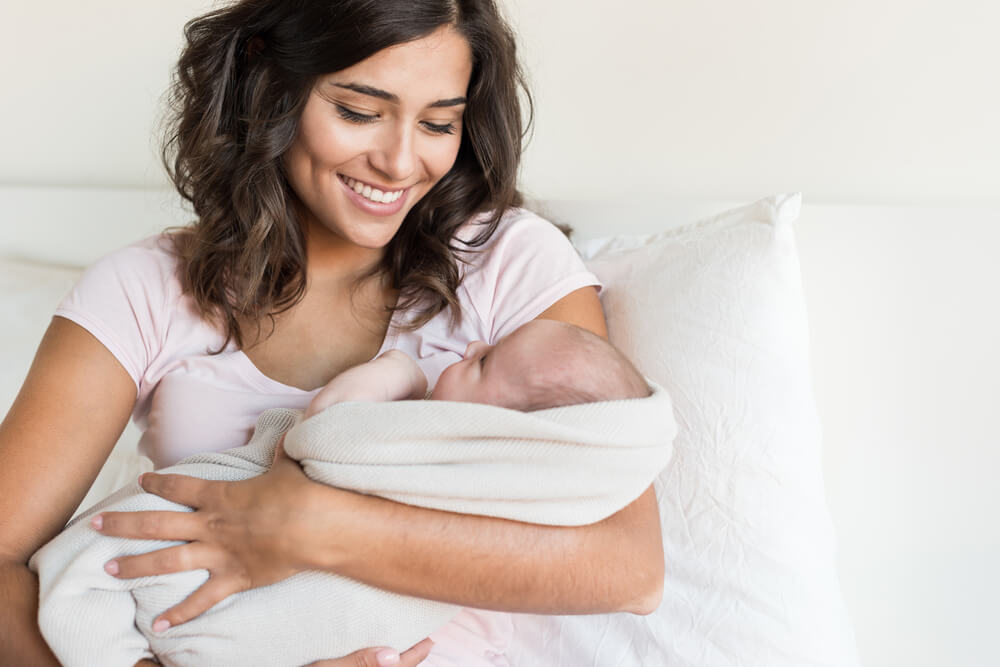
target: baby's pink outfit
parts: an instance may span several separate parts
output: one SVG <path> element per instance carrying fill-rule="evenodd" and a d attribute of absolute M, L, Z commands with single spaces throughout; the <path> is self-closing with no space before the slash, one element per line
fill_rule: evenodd
<path fill-rule="evenodd" d="M 216 355 L 225 338 L 215 326 L 199 317 L 191 297 L 183 293 L 177 274 L 178 264 L 167 237 L 158 235 L 111 254 L 91 266 L 54 313 L 84 327 L 108 348 L 137 384 L 137 399 L 132 420 L 144 431 L 138 449 L 160 469 L 191 455 L 243 446 L 249 439 L 258 415 L 268 407 L 305 408 L 319 389 L 305 390 L 280 383 L 263 374 L 233 343 Z M 407 320 L 408 312 L 396 312 L 379 354 L 395 347 L 414 357 L 433 387 L 444 368 L 461 359 L 468 343 L 479 339 L 491 344 L 546 310 L 549 306 L 576 289 L 599 285 L 560 230 L 527 210 L 514 210 L 505 215 L 494 236 L 482 247 L 469 250 L 458 297 L 464 315 L 458 328 L 450 329 L 448 312 L 442 312 L 416 331 L 400 332 L 392 324 Z M 431 635 L 436 647 L 425 664 L 443 667 L 453 665 L 493 667 L 508 664 L 503 654 L 511 638 L 512 624 L 508 614 L 465 609 L 448 625 Z M 473 221 L 459 229 L 458 239 L 469 242 L 482 228 Z"/>

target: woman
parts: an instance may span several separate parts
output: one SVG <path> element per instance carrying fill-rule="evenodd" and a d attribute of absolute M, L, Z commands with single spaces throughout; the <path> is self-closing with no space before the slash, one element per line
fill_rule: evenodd
<path fill-rule="evenodd" d="M 405 0 L 278 3 L 246 0 L 190 22 L 175 88 L 176 115 L 165 152 L 173 180 L 199 217 L 194 226 L 120 250 L 91 269 L 56 314 L 39 348 L 29 376 L 0 429 L 0 558 L 0 588 L 4 596 L 0 664 L 54 664 L 36 628 L 37 583 L 25 565 L 30 554 L 60 529 L 91 483 L 131 414 L 145 430 L 141 446 L 159 467 L 194 452 L 241 445 L 261 408 L 304 405 L 332 376 L 393 346 L 417 356 L 430 382 L 477 337 L 492 341 L 530 318 L 558 319 L 607 335 L 594 281 L 555 229 L 522 210 L 515 183 L 522 134 L 514 40 L 490 0 Z M 648 612 L 658 603 L 663 572 L 659 525 L 651 490 L 608 520 L 582 528 L 552 528 L 418 509 L 313 483 L 286 457 L 262 478 L 231 484 L 146 474 L 146 490 L 196 508 L 194 513 L 104 514 L 96 527 L 109 535 L 184 540 L 184 545 L 108 563 L 107 571 L 121 578 L 204 568 L 212 575 L 201 589 L 159 618 L 161 627 L 183 623 L 235 592 L 279 581 L 302 569 L 324 569 L 386 589 L 481 608 L 549 613 Z M 423 642 L 399 658 L 392 650 L 372 649 L 328 664 L 418 664 L 430 648 Z"/>

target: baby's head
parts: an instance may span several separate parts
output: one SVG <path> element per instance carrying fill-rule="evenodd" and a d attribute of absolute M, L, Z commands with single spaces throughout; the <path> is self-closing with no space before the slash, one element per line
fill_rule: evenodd
<path fill-rule="evenodd" d="M 591 332 L 566 323 L 552 320 L 531 320 L 492 346 L 475 341 L 468 346 L 463 360 L 444 369 L 431 395 L 431 399 L 483 403 L 525 411 L 530 411 L 589 402 L 644 397 L 651 394 L 647 383 L 627 358 L 609 343 Z"/>

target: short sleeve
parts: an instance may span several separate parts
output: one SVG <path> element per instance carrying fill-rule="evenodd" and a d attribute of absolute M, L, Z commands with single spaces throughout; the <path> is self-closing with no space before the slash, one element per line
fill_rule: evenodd
<path fill-rule="evenodd" d="M 484 256 L 473 274 L 466 277 L 465 286 L 469 293 L 469 299 L 483 322 L 488 324 L 491 343 L 507 335 L 522 324 L 535 318 L 564 296 L 582 287 L 595 286 L 600 290 L 600 283 L 596 276 L 587 270 L 581 258 L 566 236 L 551 223 L 528 211 L 518 209 L 508 214 L 484 248 Z"/>
<path fill-rule="evenodd" d="M 139 392 L 143 375 L 162 346 L 165 336 L 169 293 L 176 282 L 175 272 L 176 262 L 163 246 L 162 237 L 155 237 L 110 254 L 90 266 L 55 311 L 55 315 L 75 322 L 93 335 L 111 352 L 132 378 Z"/>

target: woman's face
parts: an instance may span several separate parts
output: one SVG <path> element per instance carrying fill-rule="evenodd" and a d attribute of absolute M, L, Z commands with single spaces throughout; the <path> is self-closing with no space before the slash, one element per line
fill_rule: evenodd
<path fill-rule="evenodd" d="M 409 210 L 452 168 L 459 149 L 466 95 L 472 68 L 472 57 L 467 41 L 450 27 L 444 27 L 419 40 L 392 46 L 349 68 L 320 77 L 303 110 L 296 139 L 284 157 L 289 183 L 306 208 L 305 223 L 311 245 L 320 241 L 381 251 L 396 233 Z"/>

